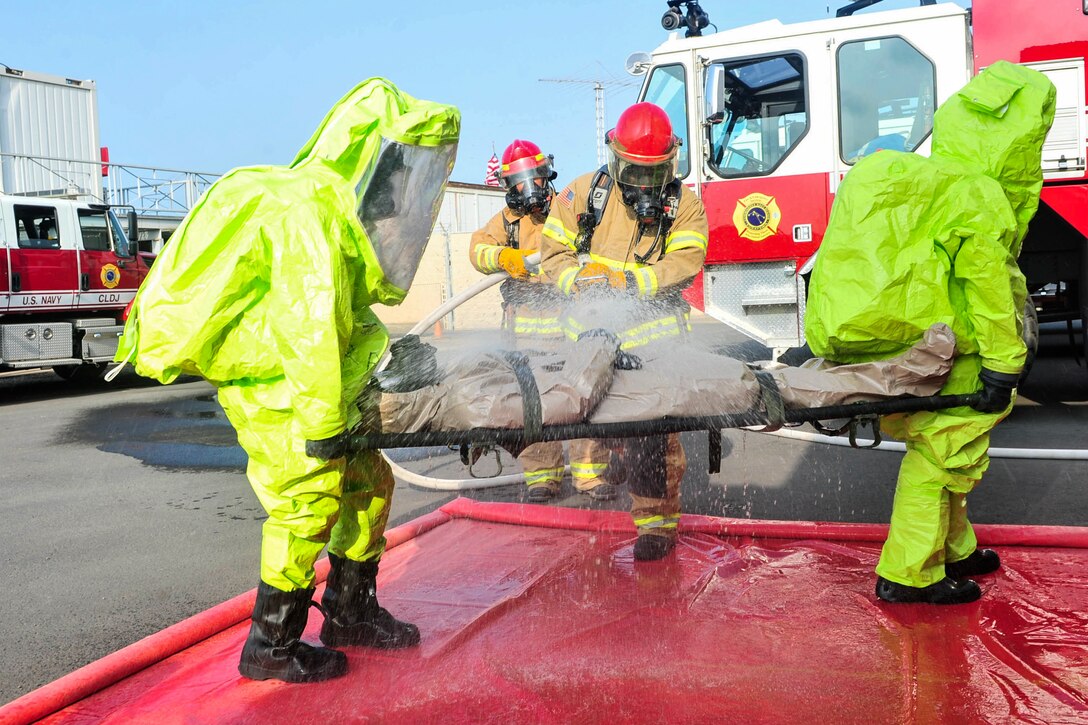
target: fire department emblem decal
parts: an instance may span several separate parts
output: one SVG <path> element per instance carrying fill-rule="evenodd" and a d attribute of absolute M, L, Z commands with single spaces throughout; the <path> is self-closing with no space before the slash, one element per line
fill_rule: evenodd
<path fill-rule="evenodd" d="M 740 236 L 755 241 L 759 241 L 771 236 L 777 232 L 781 219 L 781 211 L 773 197 L 758 193 L 752 193 L 738 200 L 733 216 L 733 222 Z"/>
<path fill-rule="evenodd" d="M 120 282 L 121 276 L 118 267 L 112 264 L 106 264 L 101 268 L 100 275 L 101 281 L 105 287 L 111 289 L 116 287 Z"/>

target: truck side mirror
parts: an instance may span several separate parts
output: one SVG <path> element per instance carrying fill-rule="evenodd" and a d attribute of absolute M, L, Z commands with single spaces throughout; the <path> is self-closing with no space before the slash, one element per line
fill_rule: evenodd
<path fill-rule="evenodd" d="M 721 118 L 726 106 L 725 87 L 725 71 L 722 65 L 712 65 L 707 68 L 705 87 L 706 91 L 705 104 L 705 119 L 711 119 L 715 117 Z"/>
<path fill-rule="evenodd" d="M 131 246 L 138 247 L 138 217 L 136 212 L 134 209 L 130 209 L 127 213 L 127 220 L 128 224 L 127 235 Z"/>

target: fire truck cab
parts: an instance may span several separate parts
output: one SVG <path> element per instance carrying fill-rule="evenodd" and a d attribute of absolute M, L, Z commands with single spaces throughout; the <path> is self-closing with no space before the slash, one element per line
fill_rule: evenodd
<path fill-rule="evenodd" d="M 50 366 L 64 378 L 89 378 L 99 373 L 114 356 L 123 327 L 122 313 L 147 273 L 151 258 L 138 252 L 129 239 L 135 237 L 135 213 L 129 215 L 129 235 L 124 230 L 112 210 L 105 206 L 67 199 L 0 195 L 0 371 Z"/>
<path fill-rule="evenodd" d="M 950 2 L 922 2 L 918 7 L 851 14 L 817 21 L 788 24 L 773 20 L 703 36 L 682 38 L 675 34 L 649 56 L 633 57 L 628 66 L 646 74 L 640 97 L 666 109 L 683 141 L 680 163 L 681 178 L 702 197 L 711 226 L 705 270 L 688 291 L 691 304 L 778 352 L 804 343 L 805 279 L 824 235 L 834 195 L 842 178 L 859 159 L 882 148 L 928 154 L 934 109 L 983 67 L 1001 57 L 1045 72 L 1058 88 L 1058 114 L 1042 155 L 1047 189 L 1020 262 L 1034 292 L 1060 288 L 1079 300 L 1080 279 L 1086 279 L 1085 236 L 1088 232 L 1088 178 L 1086 172 L 1085 57 L 1088 53 L 1088 4 L 1082 0 L 976 0 L 971 11 Z M 1088 303 L 1069 301 L 1060 312 L 1061 319 L 1088 317 Z"/>

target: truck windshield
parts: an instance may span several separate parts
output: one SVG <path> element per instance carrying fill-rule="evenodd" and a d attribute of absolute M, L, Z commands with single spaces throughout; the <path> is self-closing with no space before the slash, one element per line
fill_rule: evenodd
<path fill-rule="evenodd" d="M 654 68 L 650 76 L 643 101 L 653 103 L 665 110 L 673 126 L 673 133 L 682 139 L 678 157 L 678 177 L 685 178 L 690 170 L 686 83 L 684 67 L 680 65 L 668 65 Z"/>
<path fill-rule="evenodd" d="M 128 257 L 133 256 L 135 251 L 134 246 L 130 241 L 112 210 L 107 210 L 108 217 L 110 226 L 112 230 L 115 246 L 115 251 L 118 256 Z"/>
<path fill-rule="evenodd" d="M 87 251 L 113 251 L 118 257 L 128 257 L 132 256 L 127 238 L 118 221 L 112 211 L 100 209 L 79 209 L 78 214 L 83 247 Z"/>

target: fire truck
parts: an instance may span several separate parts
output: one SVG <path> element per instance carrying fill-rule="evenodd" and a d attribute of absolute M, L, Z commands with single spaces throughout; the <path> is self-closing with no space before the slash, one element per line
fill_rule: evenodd
<path fill-rule="evenodd" d="M 124 309 L 147 274 L 153 256 L 137 250 L 136 210 L 129 211 L 127 234 L 110 207 L 94 202 L 102 196 L 103 152 L 99 147 L 96 90 L 94 81 L 70 79 L 0 65 L 0 309 L 0 371 L 50 367 L 65 379 L 94 379 L 114 356 L 121 332 Z"/>
<path fill-rule="evenodd" d="M 971 10 L 952 3 L 923 0 L 915 7 L 854 12 L 881 0 L 859 0 L 839 9 L 835 18 L 789 24 L 773 20 L 703 36 L 708 19 L 695 0 L 670 0 L 662 25 L 671 31 L 687 23 L 686 38 L 675 33 L 651 54 L 635 53 L 628 61 L 629 72 L 646 75 L 639 98 L 664 107 L 683 141 L 680 163 L 681 178 L 703 198 L 711 233 L 705 268 L 687 293 L 692 305 L 778 352 L 803 344 L 807 274 L 816 258 L 838 184 L 859 159 L 882 148 L 928 154 L 934 109 L 981 69 L 1001 58 L 1044 72 L 1057 87 L 1057 112 L 1042 157 L 1045 183 L 1039 210 L 1024 243 L 1020 262 L 1033 295 L 1026 314 L 1025 336 L 1033 358 L 1039 320 L 1069 323 L 1088 317 L 1088 196 L 1085 59 L 1088 54 L 1088 0 L 974 0 Z"/>
<path fill-rule="evenodd" d="M 128 213 L 128 235 L 110 207 L 70 199 L 31 197 L 0 194 L 0 371 L 30 368 L 50 367 L 64 378 L 78 380 L 95 378 L 114 357 L 123 327 L 122 315 L 148 271 L 153 256 L 138 251 L 130 239 L 135 239 L 136 212 Z"/>

